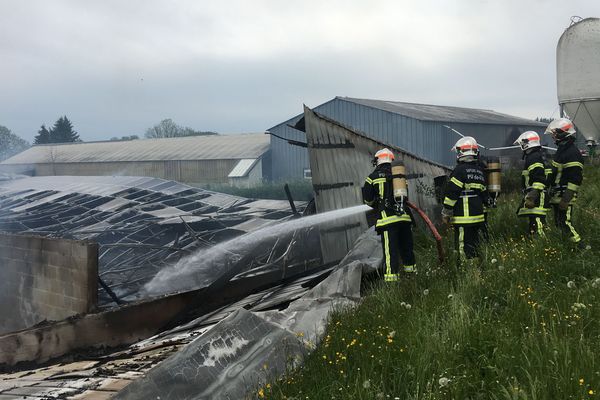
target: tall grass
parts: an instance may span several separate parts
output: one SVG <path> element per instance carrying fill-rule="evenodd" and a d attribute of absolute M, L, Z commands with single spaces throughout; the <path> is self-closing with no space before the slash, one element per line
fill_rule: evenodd
<path fill-rule="evenodd" d="M 553 228 L 549 230 L 547 239 L 530 240 L 524 237 L 527 222 L 516 217 L 518 194 L 504 196 L 490 218 L 491 240 L 483 246 L 480 266 L 466 266 L 458 271 L 452 262 L 437 265 L 434 242 L 429 238 L 417 233 L 417 253 L 419 269 L 415 286 L 406 281 L 391 285 L 380 281 L 372 282 L 360 306 L 355 309 L 337 310 L 332 316 L 324 339 L 301 367 L 258 391 L 256 397 L 274 399 L 588 399 L 600 396 L 600 360 L 595 359 L 600 347 L 600 278 L 598 259 L 600 253 L 600 199 L 599 170 L 587 170 L 584 185 L 575 215 L 575 226 L 591 249 L 578 251 Z M 446 231 L 445 241 L 450 253 L 451 233 Z"/>

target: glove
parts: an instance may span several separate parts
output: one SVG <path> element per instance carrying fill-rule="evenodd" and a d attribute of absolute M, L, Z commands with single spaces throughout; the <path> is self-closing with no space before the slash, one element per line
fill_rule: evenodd
<path fill-rule="evenodd" d="M 528 192 L 527 193 L 524 199 L 524 206 L 529 209 L 534 208 L 540 197 L 540 193 L 538 189 L 533 189 Z"/>
<path fill-rule="evenodd" d="M 569 204 L 573 198 L 575 194 L 575 192 L 569 189 L 566 189 L 564 193 L 558 206 L 558 208 L 562 211 L 566 211 L 568 208 Z"/>
<path fill-rule="evenodd" d="M 442 223 L 445 225 L 449 225 L 453 216 L 453 210 L 451 209 L 443 208 L 442 211 L 441 216 L 442 214 Z"/>

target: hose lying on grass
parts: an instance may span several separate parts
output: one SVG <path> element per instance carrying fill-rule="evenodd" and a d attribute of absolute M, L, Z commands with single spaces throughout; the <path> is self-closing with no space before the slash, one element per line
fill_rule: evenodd
<path fill-rule="evenodd" d="M 442 243 L 442 238 L 434 225 L 427 215 L 426 215 L 424 211 L 411 202 L 406 202 L 408 206 L 412 209 L 416 211 L 423 220 L 433 235 L 436 241 L 438 256 L 440 263 L 443 263 L 445 259 L 445 255 Z"/>

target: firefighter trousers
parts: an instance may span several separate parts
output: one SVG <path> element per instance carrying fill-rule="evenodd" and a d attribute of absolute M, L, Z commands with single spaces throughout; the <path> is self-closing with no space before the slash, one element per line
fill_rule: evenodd
<path fill-rule="evenodd" d="M 574 243 L 578 243 L 582 240 L 580 236 L 575 229 L 572 224 L 572 218 L 573 206 L 571 205 L 568 206 L 567 210 L 560 210 L 557 204 L 551 204 L 554 212 L 554 218 L 556 226 L 565 234 L 569 236 L 570 240 Z"/>
<path fill-rule="evenodd" d="M 546 224 L 546 220 L 545 216 L 533 215 L 528 216 L 529 221 L 528 225 L 528 229 L 530 236 L 534 236 L 545 237 L 544 228 Z"/>
<path fill-rule="evenodd" d="M 385 281 L 398 281 L 402 264 L 404 272 L 414 272 L 416 263 L 413 248 L 412 222 L 401 222 L 386 226 L 381 232 L 381 239 L 383 251 L 384 265 L 384 275 Z"/>
<path fill-rule="evenodd" d="M 478 224 L 458 225 L 454 225 L 454 229 L 455 249 L 458 254 L 458 263 L 460 264 L 460 259 L 471 259 L 479 256 L 478 248 L 482 237 L 485 233 L 485 223 L 476 223 Z"/>

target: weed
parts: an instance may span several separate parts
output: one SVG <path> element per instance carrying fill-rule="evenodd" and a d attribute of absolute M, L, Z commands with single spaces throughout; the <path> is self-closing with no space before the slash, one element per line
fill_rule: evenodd
<path fill-rule="evenodd" d="M 292 371 L 270 386 L 261 396 L 271 399 L 592 399 L 600 389 L 600 363 L 595 355 L 600 349 L 600 307 L 596 301 L 600 294 L 600 272 L 598 268 L 600 235 L 600 170 L 587 169 L 583 188 L 575 213 L 574 224 L 591 249 L 577 250 L 552 227 L 548 231 L 547 238 L 531 240 L 525 236 L 527 222 L 514 214 L 519 200 L 517 192 L 504 196 L 490 216 L 491 239 L 481 247 L 480 266 L 456 270 L 451 264 L 438 266 L 434 243 L 431 239 L 417 235 L 418 283 L 420 290 L 405 293 L 401 286 L 374 282 L 359 308 L 333 312 L 324 339 L 300 369 Z M 445 232 L 445 242 L 450 255 L 451 232 Z"/>

